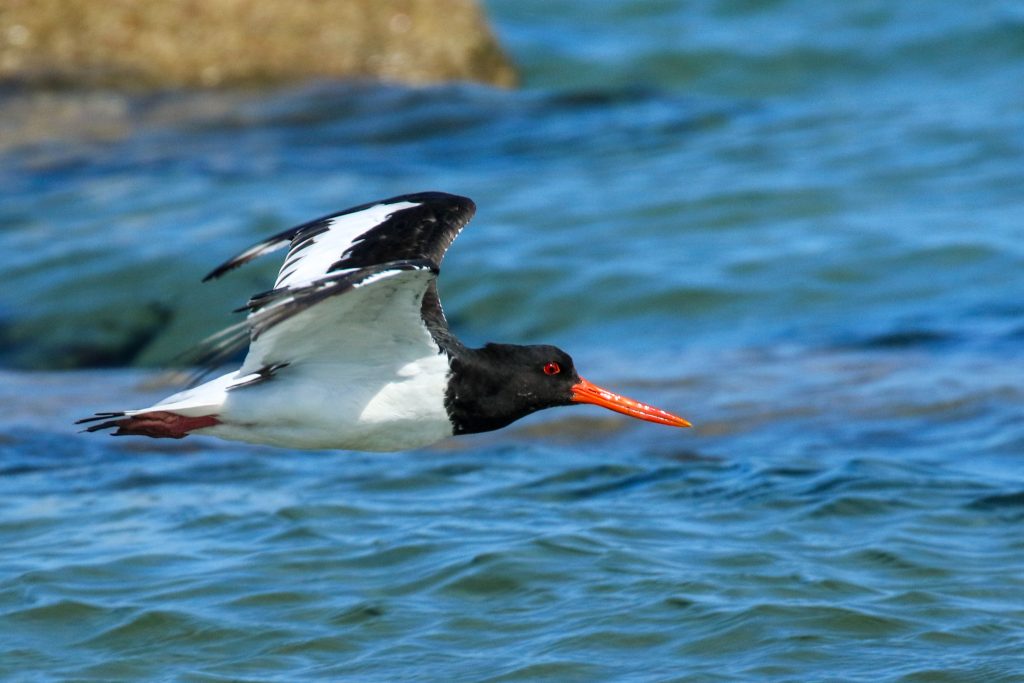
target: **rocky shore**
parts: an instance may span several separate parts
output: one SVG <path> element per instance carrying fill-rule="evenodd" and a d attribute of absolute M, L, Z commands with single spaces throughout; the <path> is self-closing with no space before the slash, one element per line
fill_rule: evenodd
<path fill-rule="evenodd" d="M 259 0 L 0 0 L 0 82 L 22 86 L 133 89 L 273 85 L 311 79 L 362 79 L 417 84 L 451 81 L 471 81 L 506 87 L 516 84 L 516 71 L 494 37 L 476 0 L 305 0 L 290 2 Z"/>

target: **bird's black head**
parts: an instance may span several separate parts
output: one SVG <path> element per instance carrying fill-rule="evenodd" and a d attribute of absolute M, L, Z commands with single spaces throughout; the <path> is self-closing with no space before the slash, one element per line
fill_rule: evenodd
<path fill-rule="evenodd" d="M 446 397 L 446 405 L 456 435 L 496 430 L 539 409 L 573 404 L 573 387 L 581 382 L 570 356 L 562 350 L 550 345 L 523 346 L 491 343 L 479 349 L 467 349 L 451 359 L 451 374 Z"/>
<path fill-rule="evenodd" d="M 489 344 L 480 349 L 463 349 L 451 356 L 451 372 L 445 403 L 455 434 L 465 434 L 495 430 L 538 410 L 551 407 L 583 403 L 595 404 L 636 418 L 671 426 L 686 427 L 691 425 L 684 419 L 648 405 L 619 395 L 597 386 L 580 377 L 570 356 L 556 347 L 547 345 L 523 346 L 500 344 Z"/>

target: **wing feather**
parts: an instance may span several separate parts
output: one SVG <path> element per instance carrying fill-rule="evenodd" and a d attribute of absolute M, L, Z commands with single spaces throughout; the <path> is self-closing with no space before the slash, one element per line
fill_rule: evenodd
<path fill-rule="evenodd" d="M 372 321 L 374 305 L 389 305 L 396 286 L 402 282 L 419 298 L 403 310 L 417 315 L 404 321 L 418 335 L 425 325 L 435 342 L 450 347 L 458 343 L 448 331 L 434 285 L 438 268 L 448 248 L 476 211 L 471 199 L 439 192 L 424 192 L 397 196 L 347 209 L 283 231 L 251 247 L 217 267 L 203 279 L 208 281 L 259 257 L 288 246 L 287 253 L 273 288 L 255 295 L 238 311 L 249 311 L 247 319 L 207 338 L 187 356 L 195 363 L 208 369 L 192 379 L 197 380 L 251 344 L 239 376 L 289 361 L 278 353 L 310 344 L 329 346 L 339 339 L 372 338 L 379 334 Z M 345 330 L 326 330 L 311 311 L 331 311 L 331 318 Z M 353 309 L 344 320 L 338 317 L 340 310 Z M 330 299 L 333 303 L 325 309 L 319 306 Z"/>
<path fill-rule="evenodd" d="M 423 323 L 420 312 L 424 294 L 436 277 L 437 269 L 427 259 L 382 264 L 326 279 L 292 292 L 291 296 L 249 315 L 251 341 L 248 354 L 238 374 L 243 376 L 269 366 L 287 364 L 290 368 L 310 363 L 363 363 L 399 348 L 418 357 L 441 351 Z"/>
<path fill-rule="evenodd" d="M 282 232 L 254 245 L 211 271 L 203 280 L 210 280 L 261 256 L 287 246 L 289 251 L 278 274 L 274 289 L 307 285 L 333 272 L 355 269 L 401 260 L 429 259 L 439 266 L 448 247 L 475 212 L 475 204 L 467 198 L 439 192 L 423 192 L 398 196 L 358 206 L 311 221 Z"/>

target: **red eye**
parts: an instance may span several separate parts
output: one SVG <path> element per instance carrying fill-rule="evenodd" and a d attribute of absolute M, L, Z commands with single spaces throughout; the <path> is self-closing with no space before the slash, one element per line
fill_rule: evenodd
<path fill-rule="evenodd" d="M 547 375 L 554 375 L 559 373 L 561 369 L 558 363 L 554 362 L 549 362 L 543 366 L 543 372 Z"/>

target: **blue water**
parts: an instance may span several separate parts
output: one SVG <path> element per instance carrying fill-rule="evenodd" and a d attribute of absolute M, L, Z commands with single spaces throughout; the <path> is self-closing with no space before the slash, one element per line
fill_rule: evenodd
<path fill-rule="evenodd" d="M 315 82 L 277 91 L 53 94 L 63 104 L 87 98 L 115 122 L 61 127 L 50 140 L 0 145 L 0 454 L 0 677 L 16 680 L 787 680 L 1010 681 L 1024 679 L 1024 373 L 1020 368 L 1024 337 L 1024 13 L 1015 2 L 592 2 L 488 1 L 495 29 L 523 71 L 525 87 L 511 92 L 461 84 L 419 89 Z M 445 260 L 440 286 L 451 324 L 467 342 L 556 343 L 572 353 L 582 375 L 690 418 L 695 430 L 672 431 L 589 408 L 546 411 L 497 433 L 454 439 L 423 451 L 385 455 L 293 452 L 194 438 L 173 442 L 77 435 L 70 421 L 98 410 L 137 406 L 173 391 L 159 369 L 194 341 L 232 320 L 227 312 L 273 280 L 274 258 L 203 286 L 200 276 L 248 243 L 308 218 L 377 198 L 430 188 L 470 195 L 480 208 Z"/>

